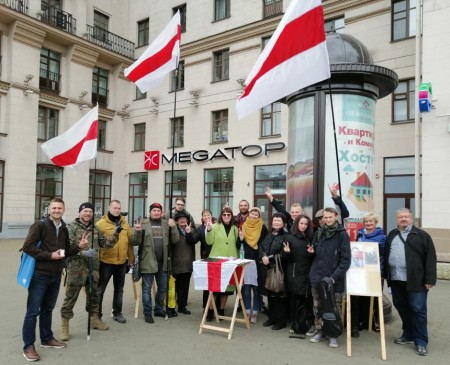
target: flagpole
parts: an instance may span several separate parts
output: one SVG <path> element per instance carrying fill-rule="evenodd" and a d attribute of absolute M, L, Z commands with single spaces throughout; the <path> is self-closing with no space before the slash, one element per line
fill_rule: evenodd
<path fill-rule="evenodd" d="M 333 101 L 331 83 L 331 78 L 329 78 L 328 81 L 329 88 L 330 104 L 331 111 L 332 117 L 333 128 L 334 140 L 335 148 L 336 164 L 337 168 L 338 184 L 340 192 L 340 197 L 339 204 L 338 204 L 341 212 L 340 213 L 342 221 L 342 225 L 344 223 L 342 217 L 342 208 L 343 204 L 342 189 L 340 177 L 340 169 L 338 153 L 337 136 L 336 131 L 336 127 Z"/>
<path fill-rule="evenodd" d="M 172 217 L 173 202 L 173 194 L 174 172 L 175 148 L 175 128 L 176 118 L 177 96 L 177 86 L 175 83 L 174 92 L 174 103 L 173 116 L 171 125 L 172 131 L 172 149 L 171 172 L 171 182 L 169 192 L 169 219 L 173 218 Z M 169 289 L 171 270 L 171 229 L 169 226 L 169 239 L 167 259 L 167 279 L 166 302 L 166 313 L 165 320 L 168 320 L 169 298 Z M 176 62 L 177 66 L 175 70 L 175 80 L 176 82 L 179 75 L 179 62 L 178 57 Z"/>

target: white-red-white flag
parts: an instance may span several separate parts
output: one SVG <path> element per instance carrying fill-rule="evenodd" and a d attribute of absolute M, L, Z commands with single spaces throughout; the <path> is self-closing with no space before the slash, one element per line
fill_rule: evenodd
<path fill-rule="evenodd" d="M 56 166 L 67 166 L 76 165 L 84 161 L 90 160 L 96 157 L 97 151 L 98 125 L 98 104 L 64 133 L 42 144 L 41 147 L 45 153 Z"/>
<path fill-rule="evenodd" d="M 158 85 L 167 74 L 178 67 L 178 62 L 180 55 L 181 29 L 180 18 L 180 13 L 178 10 L 170 22 L 154 41 L 137 60 L 129 67 L 124 70 L 125 77 L 134 82 L 143 94 Z"/>
<path fill-rule="evenodd" d="M 247 78 L 244 91 L 236 103 L 237 115 L 239 119 L 298 90 L 326 79 L 330 78 L 329 62 L 325 39 L 323 9 L 320 0 L 293 0 L 287 10 L 271 39 L 262 52 Z"/>

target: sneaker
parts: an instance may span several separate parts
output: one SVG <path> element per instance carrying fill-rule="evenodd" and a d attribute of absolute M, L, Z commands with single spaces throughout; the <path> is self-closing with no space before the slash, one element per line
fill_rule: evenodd
<path fill-rule="evenodd" d="M 256 313 L 252 313 L 250 317 L 250 322 L 254 324 L 257 323 L 257 315 Z"/>
<path fill-rule="evenodd" d="M 428 354 L 427 348 L 425 346 L 419 345 L 418 345 L 416 349 L 416 354 L 418 354 L 420 356 L 427 356 Z"/>
<path fill-rule="evenodd" d="M 330 338 L 329 341 L 329 347 L 336 348 L 339 346 L 338 343 L 337 338 Z"/>
<path fill-rule="evenodd" d="M 54 338 L 51 339 L 51 340 L 44 342 L 41 343 L 40 347 L 45 348 L 57 348 L 59 349 L 64 348 L 66 347 L 66 343 L 62 342 L 59 341 Z"/>
<path fill-rule="evenodd" d="M 145 316 L 145 322 L 153 324 L 151 323 L 154 323 L 154 320 L 152 316 L 150 314 L 149 316 Z"/>
<path fill-rule="evenodd" d="M 414 343 L 413 340 L 409 340 L 402 335 L 402 336 L 394 340 L 395 345 L 396 344 L 403 345 L 408 344 L 412 344 Z"/>
<path fill-rule="evenodd" d="M 310 340 L 310 342 L 314 343 L 318 343 L 318 342 L 322 341 L 322 340 L 324 337 L 322 331 L 317 331 L 317 332 Z"/>
<path fill-rule="evenodd" d="M 118 322 L 124 324 L 122 323 L 126 323 L 126 320 L 122 314 L 123 313 L 118 313 L 113 316 L 113 319 Z"/>
<path fill-rule="evenodd" d="M 33 362 L 35 361 L 39 361 L 40 359 L 40 357 L 38 353 L 36 352 L 35 347 L 34 345 L 30 345 L 25 349 L 23 351 L 23 355 L 27 361 Z"/>
<path fill-rule="evenodd" d="M 311 337 L 317 334 L 318 330 L 316 329 L 315 325 L 312 325 L 306 333 L 307 336 Z"/>

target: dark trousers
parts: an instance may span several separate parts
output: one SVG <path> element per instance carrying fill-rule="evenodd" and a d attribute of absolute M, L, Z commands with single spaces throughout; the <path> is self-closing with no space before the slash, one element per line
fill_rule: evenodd
<path fill-rule="evenodd" d="M 391 281 L 391 290 L 393 303 L 399 314 L 402 320 L 403 337 L 409 340 L 414 340 L 415 346 L 426 346 L 428 343 L 427 320 L 427 297 L 428 291 L 414 292 L 406 290 L 406 282 L 402 281 Z"/>
<path fill-rule="evenodd" d="M 52 313 L 56 303 L 60 287 L 61 275 L 51 276 L 46 275 L 36 272 L 34 272 L 28 291 L 27 306 L 27 311 L 25 316 L 22 330 L 22 334 L 24 345 L 24 349 L 34 344 L 36 337 L 36 330 L 37 318 L 39 315 L 39 330 L 41 343 L 49 341 L 53 339 L 53 333 L 51 328 L 52 324 Z"/>
<path fill-rule="evenodd" d="M 112 276 L 113 278 L 113 282 L 114 290 L 112 308 L 113 306 L 113 315 L 116 315 L 122 312 L 123 298 L 123 292 L 127 267 L 126 262 L 122 264 L 117 265 L 100 262 L 99 276 L 98 291 L 97 290 L 99 305 L 99 315 L 102 316 L 102 305 L 104 293 L 109 282 Z"/>
<path fill-rule="evenodd" d="M 311 306 L 307 303 L 312 301 L 309 297 L 300 295 L 296 295 L 290 294 L 289 298 L 291 318 L 292 318 L 292 328 L 296 334 L 305 334 L 309 327 L 309 321 L 311 317 L 309 310 Z"/>
<path fill-rule="evenodd" d="M 287 321 L 288 311 L 289 311 L 288 306 L 288 299 L 284 297 L 276 296 L 268 296 L 268 317 L 276 324 L 280 326 L 285 326 Z"/>
<path fill-rule="evenodd" d="M 188 271 L 188 273 L 173 274 L 173 275 L 175 279 L 175 287 L 177 299 L 178 308 L 179 310 L 185 308 L 186 308 L 188 299 L 190 281 L 192 273 Z"/>

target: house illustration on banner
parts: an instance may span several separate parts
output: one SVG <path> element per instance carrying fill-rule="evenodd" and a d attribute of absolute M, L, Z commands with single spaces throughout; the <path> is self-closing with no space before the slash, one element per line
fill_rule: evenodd
<path fill-rule="evenodd" d="M 353 188 L 353 193 L 356 198 L 360 200 L 364 200 L 364 196 L 367 196 L 372 197 L 373 195 L 373 187 L 371 182 L 367 174 L 363 173 L 357 172 L 357 177 L 351 184 L 352 190 Z"/>

